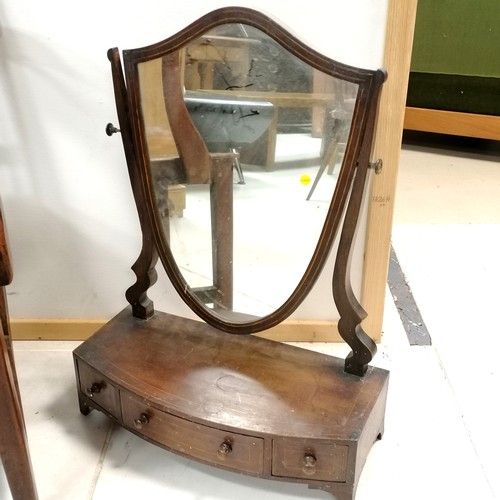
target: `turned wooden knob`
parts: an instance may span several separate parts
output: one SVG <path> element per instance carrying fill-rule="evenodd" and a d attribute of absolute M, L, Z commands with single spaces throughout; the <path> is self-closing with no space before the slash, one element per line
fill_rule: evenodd
<path fill-rule="evenodd" d="M 312 453 L 307 453 L 304 455 L 303 462 L 303 472 L 308 475 L 312 475 L 315 474 L 316 470 L 317 459 L 316 458 Z"/>
<path fill-rule="evenodd" d="M 149 422 L 149 418 L 145 413 L 141 413 L 141 414 L 138 418 L 134 420 L 134 424 L 135 428 L 140 430 L 143 426 L 148 424 Z"/>
<path fill-rule="evenodd" d="M 108 136 L 111 136 L 116 133 L 120 133 L 122 131 L 116 127 L 111 123 L 108 123 L 106 126 L 105 131 Z"/>
<path fill-rule="evenodd" d="M 220 459 L 223 460 L 232 452 L 232 446 L 230 442 L 224 441 L 219 447 L 217 454 Z"/>
<path fill-rule="evenodd" d="M 86 389 L 86 393 L 89 397 L 93 397 L 94 395 L 95 394 L 100 393 L 103 388 L 103 387 L 101 384 L 97 383 L 93 383 L 90 388 L 88 388 Z"/>

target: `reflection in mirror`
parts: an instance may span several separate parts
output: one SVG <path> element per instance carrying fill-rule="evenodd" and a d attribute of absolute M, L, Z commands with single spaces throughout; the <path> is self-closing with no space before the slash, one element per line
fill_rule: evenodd
<path fill-rule="evenodd" d="M 252 26 L 230 24 L 217 27 L 179 50 L 160 58 L 138 64 L 142 115 L 159 219 L 177 266 L 187 285 L 205 305 L 219 315 L 234 322 L 243 322 L 272 313 L 288 299 L 301 280 L 315 250 L 333 195 L 351 125 L 358 88 L 357 84 L 336 79 L 311 67 L 280 46 L 276 41 Z"/>

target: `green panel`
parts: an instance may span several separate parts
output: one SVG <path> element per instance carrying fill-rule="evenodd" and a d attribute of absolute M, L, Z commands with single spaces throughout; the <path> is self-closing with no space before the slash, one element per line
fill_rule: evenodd
<path fill-rule="evenodd" d="M 418 5 L 411 71 L 421 72 L 440 73 L 481 76 L 491 76 L 500 77 L 500 0 L 419 0 Z"/>
<path fill-rule="evenodd" d="M 411 72 L 409 79 L 407 105 L 414 107 L 482 114 L 500 116 L 500 78 L 495 78 Z"/>

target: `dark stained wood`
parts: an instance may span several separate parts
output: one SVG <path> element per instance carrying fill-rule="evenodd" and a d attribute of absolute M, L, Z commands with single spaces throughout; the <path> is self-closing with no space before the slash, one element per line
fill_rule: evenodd
<path fill-rule="evenodd" d="M 361 322 L 367 315 L 353 292 L 350 276 L 352 251 L 368 173 L 370 166 L 370 157 L 373 139 L 376 113 L 381 86 L 386 78 L 385 72 L 379 71 L 376 75 L 368 92 L 365 112 L 366 116 L 365 129 L 361 139 L 363 143 L 360 151 L 341 235 L 337 257 L 335 261 L 333 280 L 333 294 L 340 316 L 338 327 L 339 332 L 342 337 L 352 349 L 345 362 L 345 371 L 362 377 L 376 352 L 376 344 L 362 329 Z"/>
<path fill-rule="evenodd" d="M 13 499 L 18 500 L 34 500 L 38 498 L 35 485 L 29 453 L 24 418 L 14 362 L 5 290 L 4 286 L 8 285 L 12 279 L 12 270 L 9 255 L 8 244 L 3 220 L 2 211 L 0 206 L 0 328 L 0 392 L 2 399 L 0 406 L 0 455 Z"/>
<path fill-rule="evenodd" d="M 211 219 L 212 231 L 212 258 L 213 280 L 215 293 L 214 306 L 216 310 L 222 307 L 227 310 L 232 310 L 233 304 L 233 226 L 233 160 L 228 161 L 226 153 L 212 153 L 212 159 L 210 189 Z"/>
<path fill-rule="evenodd" d="M 311 478 L 318 480 L 338 482 L 345 482 L 347 478 L 347 467 L 349 451 L 349 445 L 339 445 L 333 442 L 326 443 L 303 440 L 298 440 L 292 441 L 285 438 L 278 438 L 273 440 L 273 467 L 272 472 L 274 476 L 303 478 L 307 480 Z"/>
<path fill-rule="evenodd" d="M 230 432 L 201 424 L 146 405 L 143 399 L 122 391 L 123 424 L 128 428 L 139 430 L 142 436 L 155 443 L 183 455 L 191 457 L 206 463 L 255 475 L 263 474 L 264 439 L 250 436 L 237 432 Z"/>
<path fill-rule="evenodd" d="M 139 169 L 138 164 L 137 152 L 133 138 L 128 102 L 128 92 L 126 87 L 118 49 L 114 48 L 108 51 L 108 58 L 111 63 L 112 75 L 117 111 L 128 170 L 142 234 L 142 246 L 140 255 L 132 267 L 137 279 L 135 284 L 126 291 L 126 297 L 131 306 L 135 317 L 147 319 L 154 313 L 154 306 L 146 291 L 157 281 L 157 274 L 155 268 L 158 258 L 157 248 L 154 244 L 154 237 L 147 207 L 147 199 L 143 190 L 145 172 Z"/>
<path fill-rule="evenodd" d="M 125 294 L 131 307 L 126 308 L 74 352 L 80 410 L 85 415 L 94 408 L 104 412 L 121 425 L 150 442 L 171 451 L 217 467 L 270 479 L 303 483 L 334 494 L 338 500 L 352 500 L 369 450 L 383 432 L 389 372 L 368 365 L 377 349 L 360 325 L 366 314 L 353 293 L 350 276 L 350 259 L 369 169 L 378 96 L 385 77 L 384 70 L 371 71 L 339 64 L 312 50 L 266 16 L 246 8 L 230 7 L 211 12 L 174 36 L 159 43 L 123 52 L 124 71 L 116 48 L 109 51 L 117 107 L 126 159 L 143 237 L 143 249 L 133 268 L 138 280 Z M 203 145 L 184 106 L 179 66 L 181 50 L 212 28 L 225 23 L 241 23 L 256 26 L 317 71 L 359 85 L 352 122 L 342 165 L 324 227 L 309 265 L 300 282 L 287 301 L 273 313 L 262 318 L 217 315 L 217 306 L 210 310 L 203 303 L 212 302 L 230 310 L 232 302 L 232 199 L 232 156 L 210 154 Z M 156 205 L 154 186 L 157 177 L 168 171 L 178 181 L 210 183 L 211 196 L 214 287 L 191 291 L 181 274 L 169 249 L 168 222 Z M 339 331 L 352 350 L 346 360 L 247 335 L 275 326 L 292 313 L 310 291 L 323 268 L 338 231 L 341 235 L 333 276 L 333 294 L 340 314 Z M 174 158 L 150 158 L 142 112 L 138 64 L 162 58 L 162 74 L 166 110 L 179 154 Z M 146 291 L 156 280 L 155 266 L 159 257 L 178 294 L 205 323 L 155 311 Z"/>
<path fill-rule="evenodd" d="M 11 365 L 14 366 L 14 358 L 12 346 L 8 309 L 8 305 L 6 297 L 5 286 L 9 285 L 13 278 L 13 272 L 9 254 L 9 247 L 7 231 L 6 230 L 3 219 L 3 209 L 0 201 L 0 320 L 10 360 Z M 15 378 L 16 387 L 17 385 L 17 378 Z"/>
<path fill-rule="evenodd" d="M 167 449 L 216 466 L 272 479 L 305 482 L 313 487 L 334 491 L 337 486 L 354 491 L 361 470 L 372 444 L 383 431 L 384 413 L 389 373 L 370 366 L 363 378 L 345 373 L 341 359 L 252 336 L 237 336 L 223 333 L 204 323 L 159 312 L 146 322 L 133 318 L 128 307 L 74 351 L 83 412 L 93 407 L 103 411 L 133 432 Z M 217 452 L 224 442 L 232 443 L 236 454 L 227 453 L 227 460 L 222 460 Z M 89 396 L 89 390 L 95 383 L 100 392 Z M 144 413 L 145 423 L 136 423 Z M 253 450 L 249 456 L 244 449 Z"/>
<path fill-rule="evenodd" d="M 9 256 L 9 250 L 8 241 L 2 214 L 3 212 L 1 204 L 0 205 L 0 286 L 2 287 L 6 286 L 10 284 L 12 280 L 13 274 L 11 263 Z"/>

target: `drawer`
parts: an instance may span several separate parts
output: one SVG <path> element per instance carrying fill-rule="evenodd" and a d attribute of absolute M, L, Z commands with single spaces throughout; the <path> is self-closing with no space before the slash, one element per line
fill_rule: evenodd
<path fill-rule="evenodd" d="M 110 383 L 108 379 L 85 363 L 77 359 L 78 376 L 79 380 L 79 389 L 84 394 L 101 408 L 119 420 L 121 417 L 121 411 L 119 390 Z"/>
<path fill-rule="evenodd" d="M 122 393 L 122 404 L 123 424 L 151 440 L 172 450 L 197 459 L 226 468 L 252 474 L 261 474 L 263 470 L 264 443 L 262 439 L 225 431 L 196 423 L 150 407 L 144 401 L 132 396 L 127 397 Z"/>
<path fill-rule="evenodd" d="M 347 463 L 349 447 L 344 445 L 339 445 L 332 443 L 317 442 L 313 441 L 283 438 L 273 440 L 273 451 L 272 472 L 273 476 L 308 479 L 315 480 L 337 482 L 346 482 Z"/>

